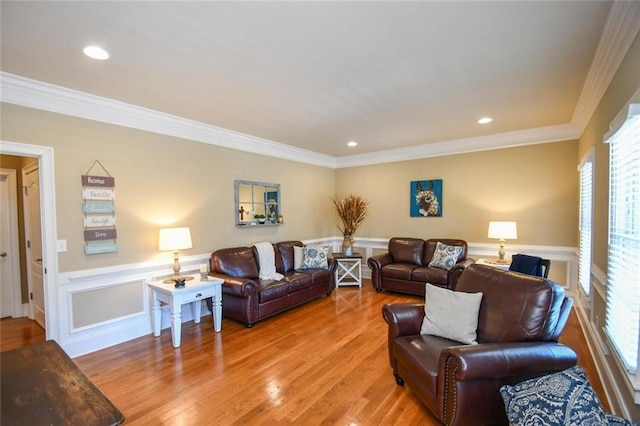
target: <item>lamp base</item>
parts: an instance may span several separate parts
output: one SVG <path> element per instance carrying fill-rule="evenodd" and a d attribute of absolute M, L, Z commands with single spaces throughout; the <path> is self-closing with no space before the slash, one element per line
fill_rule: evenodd
<path fill-rule="evenodd" d="M 508 260 L 504 259 L 486 259 L 484 260 L 486 263 L 493 264 L 510 264 L 510 262 Z"/>
<path fill-rule="evenodd" d="M 192 276 L 173 276 L 173 277 L 163 280 L 163 283 L 168 284 L 175 284 L 175 280 L 179 280 L 188 281 L 194 279 Z"/>

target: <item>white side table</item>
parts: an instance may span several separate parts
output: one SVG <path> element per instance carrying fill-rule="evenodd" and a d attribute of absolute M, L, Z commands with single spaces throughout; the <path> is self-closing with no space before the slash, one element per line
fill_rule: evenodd
<path fill-rule="evenodd" d="M 335 280 L 336 287 L 345 286 L 355 286 L 362 287 L 361 263 L 362 257 L 359 253 L 354 253 L 351 255 L 346 255 L 342 253 L 333 253 L 332 256 L 337 262 L 337 266 Z"/>
<path fill-rule="evenodd" d="M 223 280 L 209 277 L 208 281 L 201 281 L 200 274 L 191 275 L 194 279 L 186 281 L 184 287 L 176 288 L 173 282 L 169 284 L 159 281 L 148 282 L 148 286 L 152 291 L 152 321 L 154 337 L 160 336 L 161 330 L 161 303 L 169 305 L 171 314 L 171 323 L 172 343 L 175 348 L 179 347 L 181 342 L 182 304 L 191 303 L 193 311 L 194 323 L 200 323 L 201 317 L 201 304 L 204 299 L 212 297 L 214 331 L 218 332 L 221 330 L 222 316 L 222 288 Z"/>
<path fill-rule="evenodd" d="M 506 263 L 499 263 L 495 261 L 497 260 L 491 259 L 480 258 L 474 263 L 488 266 L 507 271 L 510 267 L 511 261 L 509 261 Z"/>

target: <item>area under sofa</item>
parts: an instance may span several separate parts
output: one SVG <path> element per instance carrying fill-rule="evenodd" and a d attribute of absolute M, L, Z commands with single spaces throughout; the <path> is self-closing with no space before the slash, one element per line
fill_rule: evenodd
<path fill-rule="evenodd" d="M 302 241 L 286 241 L 273 244 L 276 271 L 284 277 L 278 280 L 260 279 L 258 252 L 255 247 L 238 247 L 221 249 L 211 253 L 211 271 L 209 275 L 224 280 L 223 289 L 223 316 L 239 321 L 250 328 L 257 322 L 324 295 L 330 295 L 335 287 L 335 278 L 336 263 L 334 259 L 327 258 L 327 268 L 294 269 L 295 262 L 294 247 L 303 247 Z"/>

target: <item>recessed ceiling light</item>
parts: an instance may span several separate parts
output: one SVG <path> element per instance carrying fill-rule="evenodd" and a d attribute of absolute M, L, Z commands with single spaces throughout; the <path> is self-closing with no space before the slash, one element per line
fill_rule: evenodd
<path fill-rule="evenodd" d="M 99 60 L 105 60 L 109 58 L 109 53 L 105 50 L 102 48 L 98 46 L 88 46 L 83 49 L 83 53 L 89 57 Z"/>
<path fill-rule="evenodd" d="M 489 117 L 484 117 L 478 120 L 479 125 L 480 124 L 485 124 L 489 123 L 493 121 L 493 119 Z"/>
<path fill-rule="evenodd" d="M 346 144 L 350 147 L 354 147 L 358 145 L 358 143 L 354 141 L 351 141 Z"/>

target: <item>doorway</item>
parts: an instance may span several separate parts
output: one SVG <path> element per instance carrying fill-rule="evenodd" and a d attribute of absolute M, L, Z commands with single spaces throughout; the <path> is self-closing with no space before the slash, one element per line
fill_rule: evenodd
<path fill-rule="evenodd" d="M 22 298 L 20 268 L 18 197 L 18 188 L 17 170 L 10 168 L 0 168 L 0 204 L 2 208 L 0 212 L 0 318 L 23 316 L 22 307 Z"/>
<path fill-rule="evenodd" d="M 46 333 L 46 339 L 59 340 L 59 314 L 56 299 L 58 268 L 55 248 L 56 234 L 55 184 L 53 162 L 53 148 L 49 147 L 5 141 L 0 141 L 0 154 L 24 157 L 32 157 L 37 159 L 38 176 L 34 178 L 37 183 L 39 191 L 38 197 L 40 217 L 39 221 L 41 229 L 41 257 L 34 257 L 33 261 L 37 261 L 41 266 L 42 285 L 41 306 L 43 311 L 42 320 Z"/>
<path fill-rule="evenodd" d="M 40 182 L 38 162 L 37 162 L 22 168 L 24 195 L 23 193 L 25 222 L 26 259 L 29 296 L 29 317 L 33 319 L 42 327 L 46 330 L 46 313 L 44 299 L 44 283 L 41 229 Z"/>

